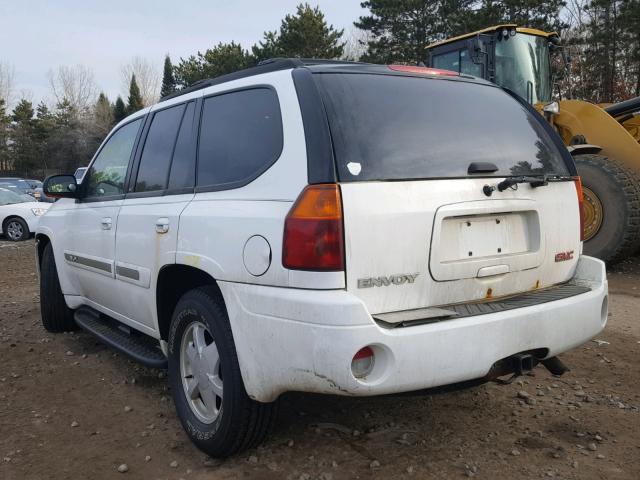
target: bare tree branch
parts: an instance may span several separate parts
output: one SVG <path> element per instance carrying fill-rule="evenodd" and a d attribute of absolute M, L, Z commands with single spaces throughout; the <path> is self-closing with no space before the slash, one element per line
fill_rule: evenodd
<path fill-rule="evenodd" d="M 8 63 L 4 62 L 0 62 L 0 99 L 4 100 L 5 104 L 7 107 L 11 105 L 13 100 L 13 87 L 15 76 L 15 70 L 13 66 Z"/>
<path fill-rule="evenodd" d="M 55 71 L 49 70 L 49 81 L 53 95 L 58 103 L 62 103 L 66 100 L 80 114 L 86 113 L 94 105 L 97 95 L 97 86 L 94 77 L 93 71 L 88 67 L 81 65 L 77 65 L 72 67 L 66 66 L 61 66 Z"/>
<path fill-rule="evenodd" d="M 148 59 L 138 56 L 136 56 L 131 59 L 130 63 L 122 67 L 121 74 L 122 95 L 125 99 L 129 93 L 129 89 L 132 75 L 135 74 L 136 79 L 142 98 L 145 107 L 158 102 L 161 79 L 161 62 L 156 63 Z"/>

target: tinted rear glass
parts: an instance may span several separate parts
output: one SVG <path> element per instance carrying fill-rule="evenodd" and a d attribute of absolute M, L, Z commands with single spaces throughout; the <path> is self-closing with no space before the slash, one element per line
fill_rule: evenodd
<path fill-rule="evenodd" d="M 333 139 L 339 177 L 341 181 L 388 180 L 466 177 L 470 162 L 490 162 L 499 168 L 497 172 L 482 175 L 502 176 L 551 174 L 567 175 L 568 171 L 561 155 L 540 123 L 522 105 L 498 88 L 466 82 L 402 76 L 359 74 L 315 74 L 324 98 Z"/>
<path fill-rule="evenodd" d="M 135 188 L 135 192 L 140 192 L 162 190 L 166 188 L 168 174 L 180 123 L 186 106 L 183 104 L 156 112 L 153 117 L 152 122 L 147 135 L 142 154 Z"/>
<path fill-rule="evenodd" d="M 256 88 L 218 95 L 205 99 L 201 122 L 197 176 L 197 186 L 221 186 L 232 188 L 246 183 L 262 173 L 276 161 L 283 149 L 283 129 L 278 98 L 274 90 L 266 88 Z"/>

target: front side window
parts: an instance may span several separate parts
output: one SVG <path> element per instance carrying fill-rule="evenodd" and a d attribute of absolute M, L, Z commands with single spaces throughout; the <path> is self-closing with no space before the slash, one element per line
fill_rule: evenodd
<path fill-rule="evenodd" d="M 274 90 L 266 88 L 256 88 L 219 95 L 205 99 L 200 130 L 197 177 L 197 186 L 221 186 L 225 188 L 233 188 L 247 183 L 268 169 L 279 157 L 283 147 L 283 133 L 281 116 L 278 98 Z"/>
<path fill-rule="evenodd" d="M 86 197 L 105 197 L 124 194 L 124 183 L 128 166 L 135 141 L 142 119 L 140 118 L 125 125 L 116 131 L 107 141 L 92 164 L 87 173 L 88 179 L 86 190 Z"/>

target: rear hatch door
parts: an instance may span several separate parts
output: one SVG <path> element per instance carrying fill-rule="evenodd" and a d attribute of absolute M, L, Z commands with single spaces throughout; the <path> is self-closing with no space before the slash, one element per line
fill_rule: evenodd
<path fill-rule="evenodd" d="M 342 195 L 345 229 L 347 289 L 362 299 L 372 314 L 409 310 L 494 299 L 565 282 L 572 276 L 581 247 L 579 209 L 575 186 L 570 176 L 571 166 L 536 115 L 499 88 L 461 79 L 431 78 L 410 76 L 336 73 L 317 75 L 328 113 Z M 535 188 L 529 180 L 498 192 L 497 186 L 502 180 L 524 178 L 550 181 Z"/>

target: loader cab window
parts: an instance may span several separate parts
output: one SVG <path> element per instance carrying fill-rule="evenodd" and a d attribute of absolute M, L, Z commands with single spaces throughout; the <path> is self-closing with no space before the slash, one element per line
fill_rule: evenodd
<path fill-rule="evenodd" d="M 459 51 L 453 51 L 438 55 L 434 55 L 433 60 L 433 67 L 439 69 L 449 70 L 459 72 Z"/>
<path fill-rule="evenodd" d="M 433 56 L 433 67 L 435 68 L 449 70 L 482 78 L 482 65 L 474 63 L 471 58 L 467 49 L 456 50 Z"/>
<path fill-rule="evenodd" d="M 517 35 L 504 37 L 499 36 L 495 48 L 495 64 L 496 76 L 495 83 L 514 92 L 531 104 L 550 101 L 552 90 L 548 40 L 542 37 L 520 33 L 515 34 Z"/>

